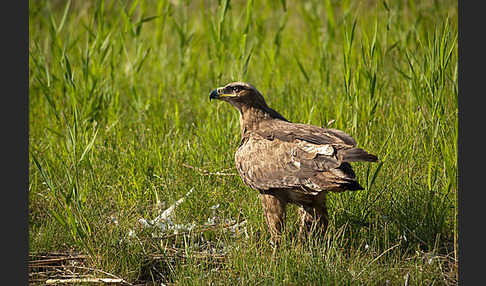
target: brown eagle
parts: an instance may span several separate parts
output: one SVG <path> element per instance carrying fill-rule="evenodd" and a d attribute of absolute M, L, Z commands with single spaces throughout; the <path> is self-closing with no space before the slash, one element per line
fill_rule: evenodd
<path fill-rule="evenodd" d="M 252 85 L 242 82 L 233 82 L 210 92 L 210 99 L 217 99 L 230 103 L 240 112 L 241 142 L 235 154 L 236 169 L 246 185 L 260 192 L 265 218 L 274 242 L 279 240 L 284 225 L 286 204 L 291 203 L 301 206 L 299 210 L 301 217 L 300 234 L 314 228 L 324 233 L 328 223 L 328 216 L 326 204 L 326 192 L 341 192 L 347 190 L 362 190 L 363 188 L 356 180 L 355 175 L 349 162 L 360 161 L 376 162 L 379 158 L 356 146 L 356 141 L 349 135 L 337 129 L 327 129 L 307 124 L 292 123 L 267 105 L 261 93 Z"/>

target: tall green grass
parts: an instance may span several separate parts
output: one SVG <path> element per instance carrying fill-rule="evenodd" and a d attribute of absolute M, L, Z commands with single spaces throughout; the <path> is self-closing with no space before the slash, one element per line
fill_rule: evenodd
<path fill-rule="evenodd" d="M 132 282 L 155 280 L 185 285 L 204 284 L 315 284 L 352 285 L 403 284 L 406 279 L 410 285 L 457 283 L 457 31 L 457 3 L 453 1 L 228 1 L 101 1 L 29 1 L 29 245 L 31 253 L 73 249 L 88 254 L 91 267 L 111 273 Z M 282 245 L 276 252 L 270 247 L 257 192 L 246 188 L 234 170 L 233 155 L 240 141 L 238 113 L 228 105 L 208 101 L 208 93 L 214 88 L 236 80 L 250 82 L 262 92 L 270 105 L 290 120 L 341 129 L 352 135 L 360 145 L 380 158 L 380 164 L 354 163 L 356 173 L 366 190 L 329 195 L 330 227 L 325 237 L 318 241 L 298 241 L 296 208 L 289 207 L 286 234 Z M 246 234 L 233 235 L 221 227 L 207 232 L 156 240 L 139 223 L 140 218 L 152 219 L 193 187 L 194 191 L 176 210 L 175 222 L 203 225 L 212 217 L 247 221 Z M 197 257 L 197 246 L 203 240 L 226 253 L 221 261 L 208 254 L 203 260 Z M 184 251 L 184 258 L 176 259 L 169 257 L 168 247 Z M 219 172 L 231 175 L 207 175 Z"/>

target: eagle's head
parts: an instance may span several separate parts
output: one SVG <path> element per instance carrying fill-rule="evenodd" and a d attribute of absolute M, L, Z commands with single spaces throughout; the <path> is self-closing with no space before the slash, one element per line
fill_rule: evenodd
<path fill-rule="evenodd" d="M 243 131 L 249 129 L 246 122 L 255 122 L 269 117 L 287 121 L 283 116 L 268 106 L 260 92 L 252 85 L 244 82 L 233 82 L 221 87 L 217 88 L 210 93 L 209 98 L 221 100 L 229 103 L 240 111 L 240 123 Z"/>
<path fill-rule="evenodd" d="M 216 99 L 228 102 L 229 103 L 238 108 L 243 105 L 251 106 L 256 107 L 265 107 L 267 106 L 263 97 L 259 91 L 255 87 L 250 84 L 243 82 L 233 82 L 228 84 L 223 87 L 219 87 L 211 92 L 209 98 L 212 99 Z"/>

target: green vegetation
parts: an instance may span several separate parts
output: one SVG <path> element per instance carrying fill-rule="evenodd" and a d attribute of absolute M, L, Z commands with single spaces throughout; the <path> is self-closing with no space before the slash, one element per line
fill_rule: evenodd
<path fill-rule="evenodd" d="M 457 284 L 457 71 L 457 1 L 343 1 L 182 1 L 29 1 L 29 245 L 31 254 L 74 251 L 88 255 L 84 266 L 113 274 L 133 284 L 154 281 L 184 285 L 444 285 Z M 257 192 L 246 187 L 236 173 L 232 159 L 240 138 L 238 114 L 230 105 L 208 100 L 211 89 L 238 80 L 250 82 L 262 92 L 270 106 L 292 121 L 342 129 L 354 137 L 359 145 L 381 158 L 381 164 L 353 163 L 356 173 L 366 190 L 329 195 L 330 228 L 322 240 L 298 241 L 296 207 L 289 207 L 286 234 L 279 250 L 272 250 Z M 192 189 L 192 193 L 174 210 L 173 225 L 193 225 L 186 234 L 169 230 L 162 238 L 153 237 L 154 228 L 144 227 L 139 219 L 150 221 Z M 224 222 L 247 221 L 233 231 Z M 216 221 L 210 229 L 205 225 L 214 217 Z"/>

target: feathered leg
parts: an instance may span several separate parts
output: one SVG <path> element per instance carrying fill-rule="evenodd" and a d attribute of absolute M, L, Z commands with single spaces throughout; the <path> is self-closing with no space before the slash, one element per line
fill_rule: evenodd
<path fill-rule="evenodd" d="M 263 211 L 273 242 L 276 243 L 280 240 L 282 231 L 284 227 L 285 217 L 285 210 L 287 202 L 286 201 L 271 194 L 261 194 L 262 205 L 263 207 Z"/>
<path fill-rule="evenodd" d="M 328 224 L 328 214 L 326 200 L 326 194 L 322 193 L 311 205 L 305 205 L 301 208 L 299 208 L 299 212 L 301 219 L 299 234 L 302 238 L 306 234 L 313 232 L 324 234 L 327 228 Z"/>

